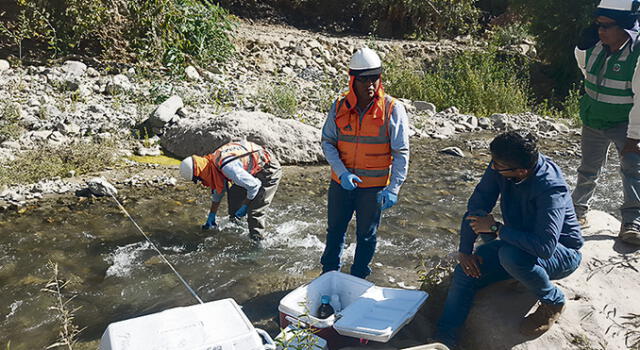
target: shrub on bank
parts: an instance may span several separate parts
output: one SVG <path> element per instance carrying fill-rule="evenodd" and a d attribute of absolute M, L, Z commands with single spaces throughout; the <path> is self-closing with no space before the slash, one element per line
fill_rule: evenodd
<path fill-rule="evenodd" d="M 5 103 L 0 109 L 0 142 L 8 141 L 9 140 L 13 140 L 19 137 L 23 131 L 23 128 L 19 125 L 20 117 L 20 105 L 13 103 Z"/>
<path fill-rule="evenodd" d="M 114 155 L 115 148 L 103 143 L 91 143 L 79 142 L 74 144 L 63 146 L 46 146 L 20 154 L 15 161 L 0 166 L 0 185 L 21 184 L 35 183 L 43 179 L 58 177 L 68 177 L 71 170 L 77 175 L 80 175 L 96 171 L 101 171 L 108 167 L 115 165 L 117 160 Z"/>
<path fill-rule="evenodd" d="M 159 0 L 137 1 L 113 0 L 62 0 L 58 1 L 36 0 L 13 0 L 18 14 L 4 13 L 0 18 L 0 42 L 12 45 L 20 57 L 29 49 L 40 49 L 52 56 L 74 53 L 99 56 L 120 61 L 134 61 L 141 58 L 156 63 L 161 63 L 171 67 L 188 63 L 206 64 L 225 61 L 235 51 L 230 39 L 230 32 L 234 25 L 233 19 L 226 10 L 207 0 Z"/>
<path fill-rule="evenodd" d="M 370 26 L 370 31 L 378 34 L 399 37 L 415 37 L 419 38 L 432 37 L 453 37 L 473 33 L 479 29 L 480 11 L 475 5 L 476 0 L 436 0 L 426 1 L 404 0 L 360 0 L 361 8 L 359 12 L 362 17 L 362 27 Z"/>
<path fill-rule="evenodd" d="M 264 100 L 263 111 L 282 118 L 294 118 L 298 111 L 299 104 L 298 97 L 296 93 L 296 87 L 286 83 L 275 84 L 261 91 L 261 95 L 264 96 Z"/>
<path fill-rule="evenodd" d="M 581 77 L 576 65 L 573 51 L 577 43 L 581 31 L 593 20 L 592 15 L 599 2 L 594 0 L 589 1 L 579 0 L 567 0 L 563 1 L 547 0 L 530 1 L 526 0 L 511 0 L 517 12 L 521 14 L 523 19 L 529 23 L 531 33 L 536 37 L 538 56 L 550 67 L 548 75 L 555 83 L 555 96 L 566 96 L 573 85 L 579 81 Z"/>
<path fill-rule="evenodd" d="M 269 0 L 257 1 L 235 0 L 220 0 L 221 4 L 242 16 L 252 18 L 285 18 L 288 22 L 298 25 L 325 28 L 341 32 L 359 32 L 363 34 L 373 33 L 379 36 L 413 38 L 453 37 L 473 33 L 480 27 L 481 10 L 475 6 L 477 0 L 433 0 L 427 1 L 405 0 L 359 0 L 353 1 L 331 0 Z"/>
<path fill-rule="evenodd" d="M 422 100 L 434 103 L 439 110 L 452 106 L 456 106 L 464 113 L 472 113 L 479 116 L 485 116 L 496 112 L 517 113 L 530 110 L 529 99 L 528 76 L 525 65 L 518 64 L 513 57 L 500 55 L 496 50 L 487 52 L 463 52 L 450 57 L 441 57 L 431 64 L 411 62 L 396 56 L 389 60 L 383 76 L 387 91 L 392 95 L 413 100 Z"/>

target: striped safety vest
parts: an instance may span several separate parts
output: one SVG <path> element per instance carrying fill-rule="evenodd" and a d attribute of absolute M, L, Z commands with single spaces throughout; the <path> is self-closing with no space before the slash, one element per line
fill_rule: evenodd
<path fill-rule="evenodd" d="M 632 80 L 640 52 L 637 41 L 629 40 L 623 48 L 614 53 L 608 55 L 607 50 L 601 41 L 586 51 L 586 67 L 585 88 L 586 94 L 580 99 L 580 116 L 584 125 L 599 129 L 606 129 L 628 121 L 630 111 L 633 106 L 634 96 L 632 89 Z"/>
<path fill-rule="evenodd" d="M 355 110 L 355 106 L 347 106 L 346 97 L 339 98 L 336 103 L 336 122 L 338 137 L 337 147 L 341 159 L 348 171 L 358 176 L 362 181 L 357 187 L 381 187 L 389 185 L 390 169 L 392 161 L 389 131 L 389 124 L 390 116 L 395 104 L 395 99 L 388 95 L 384 95 L 384 109 L 381 120 L 374 120 L 373 115 L 376 105 L 372 106 L 360 120 L 360 116 Z M 340 180 L 332 168 L 332 179 L 340 184 Z"/>
<path fill-rule="evenodd" d="M 266 165 L 271 162 L 270 154 L 261 146 L 251 142 L 231 142 L 220 147 L 212 154 L 208 157 L 218 169 L 222 169 L 227 164 L 235 160 L 241 160 L 244 169 L 252 175 L 254 175 L 263 170 Z"/>

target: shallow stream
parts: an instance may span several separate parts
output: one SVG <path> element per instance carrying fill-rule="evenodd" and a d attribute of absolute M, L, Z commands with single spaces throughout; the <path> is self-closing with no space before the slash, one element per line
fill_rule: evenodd
<path fill-rule="evenodd" d="M 84 329 L 80 335 L 80 348 L 95 348 L 102 333 L 109 323 L 178 306 L 192 305 L 195 301 L 110 198 L 64 198 L 48 200 L 26 210 L 0 213 L 0 348 L 21 349 L 42 349 L 56 341 L 60 322 L 49 307 L 55 305 L 52 296 L 41 290 L 52 275 L 47 266 L 48 260 L 58 264 L 61 278 L 69 282 L 62 293 L 66 297 L 76 296 L 68 307 L 82 307 L 75 312 L 74 323 Z M 121 191 L 121 199 L 125 207 L 205 302 L 232 296 L 241 305 L 251 321 L 274 336 L 278 333 L 277 308 L 279 300 L 290 290 L 318 276 L 326 226 L 326 196 L 329 174 L 328 166 L 292 167 L 285 168 L 283 181 L 271 207 L 268 239 L 257 245 L 248 238 L 246 224 L 235 224 L 222 217 L 220 232 L 202 232 L 199 227 L 205 219 L 209 200 L 205 189 L 186 183 L 166 189 L 140 188 Z M 468 198 L 488 161 L 489 134 L 471 134 L 452 140 L 425 140 L 413 142 L 410 173 L 401 193 L 399 204 L 386 212 L 379 230 L 378 247 L 370 280 L 379 285 L 401 287 L 420 287 L 415 267 L 426 260 L 427 264 L 456 250 L 458 239 L 456 232 Z M 569 151 L 576 151 L 578 136 L 565 136 L 557 140 L 542 140 L 542 151 L 552 157 L 563 167 L 571 186 L 575 185 L 575 171 L 580 159 Z M 594 201 L 594 207 L 616 214 L 622 196 L 617 167 L 617 156 L 612 156 Z M 468 155 L 464 159 L 438 153 L 440 148 L 457 145 Z M 347 269 L 352 259 L 355 245 L 352 226 L 344 256 Z"/>

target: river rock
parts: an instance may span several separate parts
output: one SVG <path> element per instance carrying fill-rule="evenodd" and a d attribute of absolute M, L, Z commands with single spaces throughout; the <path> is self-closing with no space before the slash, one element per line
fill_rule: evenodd
<path fill-rule="evenodd" d="M 20 150 L 20 146 L 19 142 L 7 140 L 1 143 L 0 142 L 0 147 L 5 148 L 7 148 L 13 150 Z"/>
<path fill-rule="evenodd" d="M 67 135 L 76 135 L 80 133 L 81 129 L 78 125 L 72 122 L 68 123 L 59 123 L 57 126 L 57 130 L 61 132 L 62 134 Z"/>
<path fill-rule="evenodd" d="M 432 103 L 427 102 L 423 101 L 415 101 L 414 100 L 413 105 L 418 113 L 419 112 L 425 113 L 431 116 L 437 113 L 436 106 Z"/>
<path fill-rule="evenodd" d="M 4 60 L 0 60 L 0 72 L 2 72 L 10 69 L 10 65 L 8 61 Z"/>
<path fill-rule="evenodd" d="M 65 61 L 61 68 L 64 73 L 68 76 L 73 77 L 80 77 L 84 74 L 87 69 L 87 65 L 83 63 L 78 61 Z"/>
<path fill-rule="evenodd" d="M 492 124 L 490 119 L 485 117 L 480 117 L 482 118 L 478 118 L 478 127 L 485 129 L 486 129 L 490 128 Z"/>
<path fill-rule="evenodd" d="M 509 115 L 496 113 L 497 114 L 492 114 L 490 118 L 492 122 L 494 127 L 499 130 L 510 130 L 515 129 L 515 125 L 510 119 Z"/>
<path fill-rule="evenodd" d="M 150 128 L 154 134 L 159 134 L 164 126 L 175 118 L 178 118 L 176 114 L 180 108 L 184 107 L 183 99 L 179 96 L 175 95 L 169 98 L 159 105 L 154 111 L 150 117 L 146 120 L 144 124 Z"/>
<path fill-rule="evenodd" d="M 188 79 L 192 81 L 197 81 L 201 80 L 201 77 L 196 68 L 192 66 L 189 66 L 185 68 L 185 74 Z"/>
<path fill-rule="evenodd" d="M 150 147 L 138 147 L 136 150 L 136 155 L 141 156 L 159 156 L 163 153 L 162 152 L 159 146 L 154 146 Z"/>
<path fill-rule="evenodd" d="M 205 115 L 196 120 L 192 119 L 179 119 L 177 123 L 167 128 L 161 138 L 161 145 L 168 151 L 180 157 L 184 157 L 194 154 L 204 155 L 212 152 L 218 147 L 225 143 L 235 139 L 244 139 L 265 146 L 274 153 L 277 159 L 283 164 L 310 163 L 325 160 L 320 145 L 320 130 L 295 120 L 278 118 L 268 113 L 258 112 L 237 111 L 219 115 Z"/>
<path fill-rule="evenodd" d="M 94 78 L 99 77 L 100 75 L 100 73 L 95 69 L 91 67 L 88 67 L 86 71 L 87 76 Z"/>
<path fill-rule="evenodd" d="M 127 76 L 123 74 L 118 74 L 113 77 L 106 85 L 105 92 L 110 95 L 114 95 L 130 91 L 134 88 L 133 87 Z"/>
<path fill-rule="evenodd" d="M 567 299 L 567 306 L 559 321 L 546 333 L 538 338 L 528 338 L 519 334 L 518 328 L 521 320 L 524 316 L 535 309 L 536 298 L 520 285 L 514 285 L 513 280 L 493 285 L 480 291 L 476 297 L 472 311 L 466 323 L 462 345 L 469 349 L 501 349 L 526 350 L 573 349 L 598 349 L 621 350 L 630 348 L 625 343 L 625 330 L 615 325 L 614 321 L 620 325 L 626 321 L 623 317 L 632 313 L 640 315 L 640 289 L 638 283 L 640 264 L 638 248 L 620 242 L 617 238 L 620 222 L 610 215 L 599 211 L 592 211 L 586 216 L 590 226 L 582 231 L 586 242 L 581 251 L 583 255 L 581 266 L 567 278 L 555 282 L 564 292 Z M 576 347 L 576 342 L 580 342 L 583 347 Z M 633 326 L 627 325 L 627 330 L 632 330 Z"/>
<path fill-rule="evenodd" d="M 459 157 L 465 157 L 464 152 L 458 147 L 448 147 L 441 150 L 439 151 L 442 153 L 451 155 Z"/>
<path fill-rule="evenodd" d="M 454 123 L 448 120 L 443 120 L 435 129 L 435 134 L 442 136 L 443 137 L 434 137 L 437 138 L 447 138 L 454 135 L 456 131 Z"/>
<path fill-rule="evenodd" d="M 0 148 L 0 164 L 13 161 L 16 159 L 13 150 L 9 148 Z"/>
<path fill-rule="evenodd" d="M 117 189 L 104 178 L 102 177 L 98 177 L 90 179 L 86 182 L 89 190 L 95 195 L 98 196 L 117 195 L 118 192 Z"/>

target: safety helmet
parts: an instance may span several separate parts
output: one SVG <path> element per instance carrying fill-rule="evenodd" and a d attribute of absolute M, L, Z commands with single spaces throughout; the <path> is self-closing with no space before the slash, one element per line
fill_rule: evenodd
<path fill-rule="evenodd" d="M 640 1 L 634 0 L 601 0 L 598 6 L 599 9 L 607 9 L 611 10 L 622 11 L 637 12 L 640 5 Z"/>
<path fill-rule="evenodd" d="M 191 181 L 193 178 L 193 158 L 190 156 L 182 160 L 179 171 L 181 176 L 186 180 Z"/>
<path fill-rule="evenodd" d="M 379 56 L 372 49 L 365 47 L 359 49 L 352 55 L 349 66 L 349 74 L 356 76 L 363 76 L 380 75 L 382 70 L 381 61 Z"/>
<path fill-rule="evenodd" d="M 627 30 L 631 30 L 637 27 L 638 11 L 640 4 L 640 0 L 601 0 L 594 14 L 595 17 L 602 16 L 613 19 L 620 27 Z"/>

